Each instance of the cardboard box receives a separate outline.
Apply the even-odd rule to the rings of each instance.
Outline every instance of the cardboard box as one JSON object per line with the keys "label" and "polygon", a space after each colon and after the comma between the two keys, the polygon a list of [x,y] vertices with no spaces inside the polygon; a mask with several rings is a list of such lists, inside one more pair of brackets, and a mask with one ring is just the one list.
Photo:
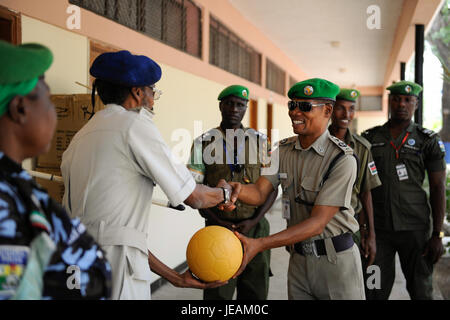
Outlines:
{"label": "cardboard box", "polygon": [[[53,138],[49,152],[41,156],[37,157],[37,167],[59,170],[62,158],[62,155],[69,145],[72,139],[75,135],[88,121],[92,114],[91,94],[77,94],[75,95],[53,95],[51,99],[55,106],[58,119],[57,127]],[[105,108],[98,96],[96,96],[96,101],[95,112]]]}

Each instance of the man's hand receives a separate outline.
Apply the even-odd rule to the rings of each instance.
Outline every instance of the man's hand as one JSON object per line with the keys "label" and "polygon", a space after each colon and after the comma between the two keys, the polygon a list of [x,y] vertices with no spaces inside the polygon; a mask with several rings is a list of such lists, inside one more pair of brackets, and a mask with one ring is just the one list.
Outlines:
{"label": "man's hand", "polygon": [[183,273],[179,275],[179,280],[175,283],[173,283],[174,286],[182,288],[189,288],[206,289],[215,288],[224,285],[228,283],[227,281],[224,282],[218,281],[207,283],[203,282],[199,280],[194,277],[189,269]]}
{"label": "man's hand", "polygon": [[238,232],[247,236],[249,231],[255,226],[257,222],[256,222],[252,219],[247,219],[235,224],[233,224],[233,230]]}
{"label": "man's hand", "polygon": [[365,258],[368,259],[368,266],[372,265],[375,259],[376,255],[376,242],[375,235],[367,230],[360,229],[361,237],[361,245],[363,252],[362,252]]}
{"label": "man's hand", "polygon": [[219,204],[218,207],[221,210],[226,212],[230,212],[234,210],[236,208],[235,203],[237,200],[242,187],[240,183],[236,182],[228,182],[228,183],[223,179],[221,179],[218,184],[217,187],[222,187],[227,188],[231,191],[230,202],[228,203],[223,204]]}
{"label": "man's hand", "polygon": [[247,265],[262,249],[261,242],[259,238],[255,239],[246,237],[243,235],[235,231],[234,233],[242,243],[244,251],[244,254],[242,262],[240,267],[233,277],[232,278],[234,279],[238,277],[245,269]]}
{"label": "man's hand", "polygon": [[433,264],[437,263],[444,252],[444,248],[442,243],[442,239],[438,237],[434,236],[432,236],[428,242],[425,248],[423,255],[429,262]]}

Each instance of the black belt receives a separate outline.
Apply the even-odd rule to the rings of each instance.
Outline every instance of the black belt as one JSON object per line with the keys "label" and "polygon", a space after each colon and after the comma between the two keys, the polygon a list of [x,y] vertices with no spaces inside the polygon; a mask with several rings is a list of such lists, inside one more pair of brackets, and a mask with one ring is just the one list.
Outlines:
{"label": "black belt", "polygon": [[[297,253],[303,255],[312,255],[321,256],[326,254],[325,240],[323,239],[307,242],[299,242],[293,245],[294,249]],[[345,233],[338,236],[331,238],[333,244],[336,252],[340,252],[348,249],[352,247],[354,243],[353,238],[351,233]]]}

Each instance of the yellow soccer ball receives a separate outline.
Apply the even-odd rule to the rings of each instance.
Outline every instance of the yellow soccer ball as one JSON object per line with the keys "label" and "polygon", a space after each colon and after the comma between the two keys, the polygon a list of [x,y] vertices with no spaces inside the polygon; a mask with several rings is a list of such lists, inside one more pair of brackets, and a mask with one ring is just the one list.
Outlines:
{"label": "yellow soccer ball", "polygon": [[206,282],[221,281],[227,281],[234,275],[239,268],[241,264],[243,256],[243,249],[240,241],[229,229],[219,226],[208,226],[196,232],[192,237],[188,245],[186,255],[189,268],[195,276]]}

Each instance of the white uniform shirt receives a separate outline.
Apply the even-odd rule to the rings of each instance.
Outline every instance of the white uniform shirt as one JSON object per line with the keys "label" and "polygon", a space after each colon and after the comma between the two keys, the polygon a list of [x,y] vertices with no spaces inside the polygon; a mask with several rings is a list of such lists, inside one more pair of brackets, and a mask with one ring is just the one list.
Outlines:
{"label": "white uniform shirt", "polygon": [[[153,115],[143,108],[139,111],[129,111],[118,105],[111,104],[94,116],[75,136],[63,156],[61,169],[65,185],[65,193],[63,201],[71,217],[79,217],[101,246],[123,246],[137,249],[147,256],[147,234],[154,183],[159,185],[173,206],[181,204],[194,190],[195,182],[184,164],[176,162],[160,134],[152,119]],[[130,262],[139,279],[150,280],[150,271],[144,259],[144,267],[135,261]],[[113,271],[123,270],[122,266],[118,267],[111,261]],[[115,276],[113,273],[113,298],[120,298],[121,295],[114,297]]]}

